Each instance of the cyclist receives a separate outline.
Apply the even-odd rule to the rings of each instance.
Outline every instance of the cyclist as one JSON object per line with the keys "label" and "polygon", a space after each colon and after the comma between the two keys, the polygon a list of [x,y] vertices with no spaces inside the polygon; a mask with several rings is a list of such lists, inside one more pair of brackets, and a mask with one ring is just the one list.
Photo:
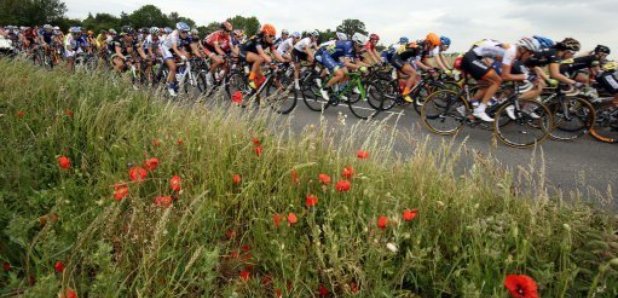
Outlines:
{"label": "cyclist", "polygon": [[192,53],[198,57],[202,57],[198,48],[198,41],[192,39],[189,33],[191,29],[187,24],[183,22],[176,23],[176,30],[172,31],[162,42],[160,48],[164,61],[169,71],[167,79],[167,87],[168,91],[171,96],[177,96],[176,90],[175,77],[177,69],[175,59],[178,58],[183,62],[187,61]]}
{"label": "cyclist", "polygon": [[282,29],[281,34],[281,36],[275,40],[274,44],[275,48],[278,48],[281,43],[289,38],[289,31],[286,29]]}
{"label": "cyclist", "polygon": [[[49,24],[45,24],[40,30],[37,36],[36,40],[38,45],[42,46],[45,51],[46,55],[47,54],[53,51],[53,44],[55,35],[53,31],[53,27]],[[53,61],[54,64],[57,61]]]}
{"label": "cyclist", "polygon": [[113,39],[110,45],[112,52],[110,59],[115,70],[119,73],[123,72],[124,70],[134,62],[132,58],[136,57],[138,44],[134,36],[135,32],[133,28],[128,26],[123,26],[121,29],[121,34],[113,38]]}
{"label": "cyclist", "polygon": [[94,48],[97,45],[95,36],[94,35],[94,31],[90,30],[88,30],[87,33],[87,39],[86,39],[89,45]]}
{"label": "cyclist", "polygon": [[567,85],[575,85],[579,87],[583,85],[565,75],[565,74],[561,72],[561,61],[572,59],[576,53],[580,50],[580,42],[572,38],[565,38],[565,39],[545,49],[540,50],[532,57],[525,62],[525,65],[529,67],[539,67],[548,66],[549,78],[543,73],[539,74],[546,79],[556,80],[561,83]]}
{"label": "cyclist", "polygon": [[615,72],[618,70],[618,66],[616,62],[612,61],[606,61],[602,67],[602,71],[596,76],[596,80],[602,88],[607,92],[614,97],[612,104],[616,107],[618,107],[618,74]]}
{"label": "cyclist", "polygon": [[65,45],[65,57],[68,63],[67,65],[69,70],[74,70],[75,56],[77,54],[89,51],[89,46],[85,37],[82,33],[82,31],[80,27],[75,26],[70,28],[69,33],[66,37],[64,45]]}
{"label": "cyclist", "polygon": [[563,61],[560,67],[560,71],[576,81],[588,84],[591,77],[594,77],[601,72],[600,66],[611,52],[609,47],[602,45],[597,45],[593,51],[589,52],[585,55],[566,60]]}
{"label": "cyclist", "polygon": [[257,89],[265,80],[260,66],[265,63],[272,63],[272,58],[267,53],[269,52],[274,55],[275,59],[283,63],[283,59],[276,50],[274,46],[274,42],[276,34],[276,30],[274,26],[270,24],[264,24],[258,34],[252,37],[243,44],[241,48],[241,54],[251,66],[251,70],[249,76],[249,86],[252,88]]}
{"label": "cyclist", "polygon": [[[416,66],[420,67],[431,72],[433,69],[422,62],[428,57],[430,52],[440,45],[440,39],[438,35],[434,33],[429,33],[424,40],[402,44],[396,44],[391,46],[383,55],[388,62],[398,71],[398,76],[401,80],[405,78],[405,86],[402,95],[405,101],[411,103],[413,100],[410,95],[413,86],[417,85],[418,77],[416,70]],[[405,39],[401,39],[400,41],[408,41]]]}
{"label": "cyclist", "polygon": [[218,30],[205,37],[202,43],[203,45],[205,54],[211,59],[210,69],[206,77],[207,83],[209,86],[213,86],[214,76],[219,70],[225,66],[225,58],[230,52],[232,47],[230,33],[233,33],[233,27],[231,23],[227,21],[220,23]]}
{"label": "cyclist", "polygon": [[245,37],[244,34],[243,30],[239,29],[235,29],[232,34],[230,39],[231,51],[234,57],[239,57],[240,53],[240,47],[243,42]]}
{"label": "cyclist", "polygon": [[[329,41],[321,45],[315,56],[316,60],[333,74],[332,78],[327,82],[326,86],[329,90],[336,84],[345,82],[348,69],[366,71],[366,64],[360,61],[359,56],[368,40],[367,36],[359,33],[355,33],[351,40],[335,41],[337,40]],[[320,85],[320,93],[325,100],[329,100],[329,93]]]}
{"label": "cyclist", "polygon": [[291,34],[289,38],[281,42],[277,48],[277,52],[281,55],[285,62],[291,62],[292,60],[292,51],[294,47],[295,44],[299,41],[301,36],[299,32],[295,32]]}
{"label": "cyclist", "polygon": [[437,47],[433,50],[432,55],[434,59],[435,63],[438,67],[439,69],[443,70],[446,74],[450,75],[452,73],[452,69],[451,68],[447,66],[447,63],[445,58],[443,54],[445,52],[448,50],[451,44],[451,40],[450,38],[445,36],[441,36],[440,39],[440,46]]}
{"label": "cyclist", "polygon": [[370,65],[377,64],[381,64],[382,60],[379,53],[377,51],[376,47],[380,39],[380,38],[377,34],[373,33],[371,34],[370,34],[368,42],[365,44],[364,49],[366,53],[364,56],[365,59],[363,61]]}
{"label": "cyclist", "polygon": [[310,35],[302,39],[295,44],[291,55],[294,62],[295,76],[294,82],[296,90],[300,90],[299,78],[300,76],[301,62],[306,61],[310,63],[314,63],[314,54],[317,49],[317,45],[319,40],[320,31],[314,30]]}
{"label": "cyclist", "polygon": [[[539,48],[538,42],[530,38],[526,38],[519,41],[517,45],[512,45],[493,40],[486,39],[476,43],[463,57],[461,61],[461,68],[475,79],[479,81],[483,81],[487,83],[487,87],[479,88],[479,92],[472,97],[482,102],[475,108],[472,115],[483,121],[490,122],[495,121],[486,112],[487,105],[498,90],[503,81],[522,81],[527,79],[527,75],[523,74],[513,74],[511,70],[514,62],[519,61],[525,62],[536,53],[532,50]],[[491,58],[501,63],[501,74],[499,75],[494,68],[486,64],[483,60],[485,58]]]}

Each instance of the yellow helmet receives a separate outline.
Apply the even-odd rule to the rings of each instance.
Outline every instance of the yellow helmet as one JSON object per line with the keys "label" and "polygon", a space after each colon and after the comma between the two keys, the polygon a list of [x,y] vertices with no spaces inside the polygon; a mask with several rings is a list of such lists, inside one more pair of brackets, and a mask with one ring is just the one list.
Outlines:
{"label": "yellow helmet", "polygon": [[617,63],[613,61],[607,61],[602,67],[604,71],[611,72],[616,71],[618,68],[618,63]]}

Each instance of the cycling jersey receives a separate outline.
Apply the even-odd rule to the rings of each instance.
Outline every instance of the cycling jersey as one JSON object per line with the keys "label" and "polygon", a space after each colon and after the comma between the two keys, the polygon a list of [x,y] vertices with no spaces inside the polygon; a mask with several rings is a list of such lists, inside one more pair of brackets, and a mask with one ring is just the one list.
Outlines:
{"label": "cycling jersey", "polygon": [[82,53],[88,46],[88,44],[84,35],[80,35],[79,37],[74,37],[72,33],[69,33],[65,38],[65,56],[68,57],[72,57],[77,53]]}
{"label": "cycling jersey", "polygon": [[307,37],[302,39],[294,45],[294,49],[300,52],[306,52],[306,49],[309,48],[313,48],[317,47],[316,43],[312,41],[311,37]]}
{"label": "cycling jersey", "polygon": [[54,36],[55,35],[52,30],[52,32],[48,32],[43,29],[39,31],[39,35],[44,42],[44,43],[49,45],[53,42]]}
{"label": "cycling jersey", "polygon": [[491,58],[496,59],[500,56],[502,64],[508,65],[512,65],[516,57],[517,51],[516,46],[505,44],[494,40],[486,39],[479,42],[473,47],[471,51],[475,53],[478,57],[485,58]]}
{"label": "cycling jersey", "polygon": [[128,41],[122,36],[116,36],[112,41],[110,46],[112,47],[112,54],[116,54],[116,47],[120,47],[121,48],[121,52],[123,56],[129,55],[129,49],[132,48],[134,52],[135,51],[138,45],[136,40]]}
{"label": "cycling jersey", "polygon": [[375,45],[371,42],[369,41],[364,45],[364,49],[367,51],[375,51],[376,49]]}
{"label": "cycling jersey", "polygon": [[166,39],[162,41],[162,46],[168,49],[168,50],[173,48],[173,45],[176,45],[179,49],[181,48],[190,49],[190,45],[194,42],[190,35],[188,33],[185,38],[181,38],[180,34],[178,30],[175,30],[165,38]]}
{"label": "cycling jersey", "polygon": [[286,41],[281,42],[277,48],[277,52],[282,55],[287,54],[285,53],[290,53],[291,51],[294,47],[294,39],[295,38],[291,37],[285,40]]}
{"label": "cycling jersey", "polygon": [[596,78],[596,80],[603,89],[607,92],[612,95],[617,95],[618,93],[618,76],[613,72],[604,72],[599,74]]}
{"label": "cycling jersey", "polygon": [[578,71],[590,68],[596,66],[600,65],[600,59],[596,55],[592,54],[592,55],[583,56],[579,57],[566,61],[562,61],[562,63],[560,66],[560,72],[564,74],[569,74],[571,75]]}
{"label": "cycling jersey", "polygon": [[36,38],[37,35],[35,30],[33,29],[35,28],[29,28],[23,31],[24,38],[25,38],[32,41]]}
{"label": "cycling jersey", "polygon": [[355,50],[353,41],[344,40],[340,41],[331,41],[321,44],[319,49],[316,54],[316,60],[327,68],[331,71],[334,71],[344,66],[340,61],[340,58],[347,58],[351,59],[358,58],[358,54]]}
{"label": "cycling jersey", "polygon": [[152,34],[149,34],[145,39],[142,45],[142,48],[146,51],[149,49],[153,50],[157,48],[158,48],[161,43],[161,41],[158,36],[154,36],[154,38]]}
{"label": "cycling jersey", "polygon": [[557,50],[553,48],[548,48],[537,52],[526,61],[525,65],[529,67],[540,67],[548,65],[554,63],[560,63],[561,59],[557,55]]}
{"label": "cycling jersey", "polygon": [[264,51],[269,50],[272,52],[276,51],[273,43],[269,43],[261,33],[255,36],[254,36],[242,45],[241,51],[246,52],[251,52],[257,54],[258,54],[258,49],[262,49]]}
{"label": "cycling jersey", "polygon": [[226,32],[222,30],[218,30],[210,34],[204,38],[203,44],[206,49],[210,52],[217,54],[215,49],[215,45],[218,44],[221,50],[227,53],[231,50],[231,46],[230,35],[226,33]]}

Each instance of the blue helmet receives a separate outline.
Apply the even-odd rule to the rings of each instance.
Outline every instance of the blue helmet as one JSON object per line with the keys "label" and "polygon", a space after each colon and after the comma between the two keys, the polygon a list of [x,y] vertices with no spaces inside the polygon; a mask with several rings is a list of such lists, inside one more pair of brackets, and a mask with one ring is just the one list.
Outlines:
{"label": "blue helmet", "polygon": [[81,28],[77,26],[73,26],[75,27],[71,27],[69,30],[70,33],[81,33]]}
{"label": "blue helmet", "polygon": [[553,40],[542,36],[534,35],[533,38],[537,40],[539,43],[542,49],[550,48],[554,46],[555,44],[555,42]]}
{"label": "blue helmet", "polygon": [[400,37],[399,42],[401,44],[408,44],[409,42],[409,41],[408,37]]}
{"label": "blue helmet", "polygon": [[178,22],[176,25],[176,29],[182,32],[189,32],[191,29],[189,25],[184,22]]}
{"label": "blue helmet", "polygon": [[451,39],[445,36],[442,36],[440,37],[441,45],[450,46],[451,42]]}

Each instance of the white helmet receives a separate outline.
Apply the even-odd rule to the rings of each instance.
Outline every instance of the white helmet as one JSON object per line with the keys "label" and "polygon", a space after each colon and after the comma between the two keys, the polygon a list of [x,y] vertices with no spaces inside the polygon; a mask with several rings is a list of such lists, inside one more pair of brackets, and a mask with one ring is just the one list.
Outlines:
{"label": "white helmet", "polygon": [[541,47],[539,41],[533,38],[526,37],[523,37],[515,44],[519,47],[521,47],[533,52],[537,52],[540,51]]}
{"label": "white helmet", "polygon": [[337,39],[340,40],[348,40],[348,36],[344,33],[340,32],[336,32]]}
{"label": "white helmet", "polygon": [[160,28],[156,27],[152,27],[151,29],[150,27],[150,33],[153,35],[159,35],[160,31],[161,31]]}
{"label": "white helmet", "polygon": [[365,45],[367,42],[368,38],[367,36],[360,33],[355,33],[352,37],[352,41],[358,45]]}

